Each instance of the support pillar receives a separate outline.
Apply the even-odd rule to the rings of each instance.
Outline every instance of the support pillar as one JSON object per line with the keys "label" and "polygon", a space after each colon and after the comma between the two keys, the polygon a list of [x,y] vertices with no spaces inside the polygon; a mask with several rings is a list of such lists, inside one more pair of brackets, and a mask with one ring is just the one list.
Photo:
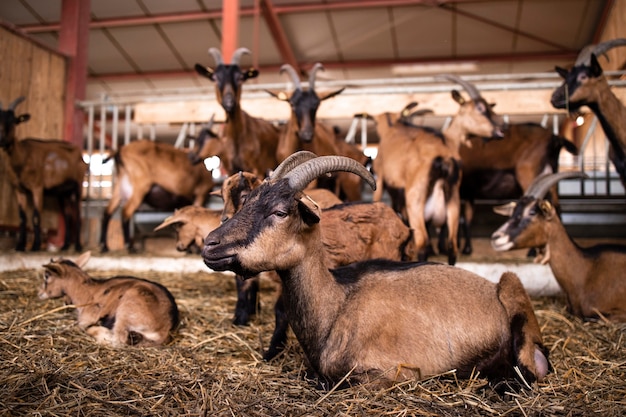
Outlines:
{"label": "support pillar", "polygon": [[231,63],[233,53],[238,47],[239,12],[239,0],[223,0],[222,21],[222,55],[226,63]]}

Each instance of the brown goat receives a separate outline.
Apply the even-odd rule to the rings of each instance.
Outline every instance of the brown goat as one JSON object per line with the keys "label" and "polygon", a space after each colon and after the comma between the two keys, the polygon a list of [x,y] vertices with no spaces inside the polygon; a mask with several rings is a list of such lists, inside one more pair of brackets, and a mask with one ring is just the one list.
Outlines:
{"label": "brown goat", "polygon": [[205,264],[214,270],[230,270],[247,278],[267,270],[277,270],[283,284],[283,294],[289,322],[312,368],[322,380],[335,385],[343,381],[386,386],[394,382],[415,379],[453,370],[462,378],[478,372],[492,382],[517,377],[515,367],[527,382],[542,380],[549,370],[547,353],[529,297],[515,274],[505,273],[496,285],[470,272],[445,265],[395,262],[378,260],[353,264],[332,270],[328,269],[320,224],[323,214],[302,192],[308,183],[324,173],[342,170],[357,173],[373,188],[375,183],[370,173],[361,165],[346,157],[326,156],[307,161],[282,176],[274,176],[251,192],[241,210],[207,236],[202,254]]}
{"label": "brown goat", "polygon": [[108,227],[112,215],[123,202],[122,225],[124,241],[127,250],[131,252],[135,251],[130,232],[130,218],[150,194],[152,187],[156,185],[171,195],[183,197],[175,201],[174,206],[183,206],[192,203],[198,206],[203,205],[214,185],[211,172],[202,164],[192,164],[186,152],[169,144],[145,140],[139,140],[124,146],[114,155],[118,172],[118,178],[115,184],[111,198],[103,215],[101,231],[101,245],[103,253],[108,251],[107,239]]}
{"label": "brown goat", "polygon": [[609,158],[613,163],[622,183],[626,188],[626,108],[611,90],[596,57],[615,47],[626,45],[626,39],[621,39],[615,39],[586,47],[580,53],[573,68],[569,71],[559,67],[555,68],[558,74],[564,79],[564,83],[553,92],[550,103],[556,108],[574,111],[585,105],[591,109],[599,120],[610,144]]}
{"label": "brown goat", "polygon": [[203,242],[208,233],[218,227],[221,221],[222,210],[212,210],[202,207],[192,205],[183,207],[174,211],[173,215],[167,217],[162,223],[155,227],[154,231],[158,231],[173,224],[177,235],[176,244],[176,249],[182,252],[191,250],[192,247],[199,252],[203,246]]}
{"label": "brown goat", "polygon": [[543,198],[548,190],[561,179],[582,177],[582,172],[563,172],[555,174],[546,174],[538,177],[525,194],[516,204],[500,207],[498,212],[511,217],[491,236],[491,242],[494,249],[500,251],[523,248],[543,248],[542,264],[548,263],[558,283],[566,295],[569,312],[584,319],[597,319],[601,316],[613,321],[626,322],[626,250],[626,246],[604,244],[586,248],[581,248],[570,238],[553,205]]}
{"label": "brown goat", "polygon": [[26,248],[26,215],[29,194],[33,201],[32,222],[34,237],[31,247],[32,252],[41,250],[41,217],[44,200],[44,194],[56,196],[63,214],[66,229],[62,250],[68,250],[73,240],[76,251],[82,250],[81,237],[81,215],[80,204],[82,196],[83,181],[88,167],[83,160],[81,148],[67,142],[58,140],[44,140],[29,138],[18,141],[15,135],[15,126],[30,119],[30,114],[15,115],[15,107],[23,101],[25,97],[18,97],[4,111],[0,103],[0,147],[7,155],[9,179],[14,189],[19,209],[20,224],[16,250],[23,252]]}
{"label": "brown goat", "polygon": [[[475,136],[461,144],[460,151],[463,176],[460,189],[460,194],[464,207],[463,213],[465,242],[461,253],[472,254],[471,225],[473,218],[474,200],[479,199],[517,199],[525,192],[536,177],[543,173],[558,171],[559,154],[562,148],[575,155],[579,152],[575,145],[563,137],[555,135],[548,129],[533,123],[509,124],[504,131],[504,138],[500,140],[486,140]],[[551,194],[551,201],[558,208],[558,198],[555,187]]]}
{"label": "brown goat", "polygon": [[461,143],[465,142],[470,134],[488,137],[502,137],[501,124],[484,99],[473,85],[457,77],[449,75],[445,77],[463,86],[470,96],[470,100],[465,100],[458,91],[453,90],[451,97],[460,104],[459,110],[447,128],[440,133],[428,128],[421,127],[406,123],[406,118],[415,104],[410,104],[400,113],[383,113],[373,117],[375,121],[380,142],[377,156],[374,161],[374,171],[377,175],[377,188],[373,196],[374,201],[381,201],[384,187],[397,190],[403,190],[404,204],[394,203],[396,209],[406,203],[406,217],[413,233],[420,260],[427,259],[429,247],[426,224],[428,220],[438,227],[446,225],[448,231],[447,244],[448,263],[452,265],[457,261],[457,234],[460,211],[460,199],[461,167],[459,150]]}
{"label": "brown goat", "polygon": [[[240,171],[247,171],[263,177],[277,165],[276,152],[279,136],[279,129],[270,122],[264,119],[252,117],[241,108],[240,99],[243,82],[247,80],[258,76],[258,71],[254,67],[242,72],[238,62],[242,55],[251,52],[245,48],[240,48],[235,51],[231,60],[231,64],[224,64],[220,50],[210,47],[209,52],[214,58],[216,65],[215,69],[196,64],[195,68],[197,73],[207,78],[215,83],[217,98],[227,114],[227,119],[222,133],[223,139],[224,153],[230,158],[228,170],[230,176]],[[206,147],[197,152],[196,159],[200,160],[212,155]],[[211,145],[211,141],[207,141],[207,146]]]}
{"label": "brown goat", "polygon": [[[329,190],[308,188],[303,191],[323,212],[320,224],[322,228],[322,240],[327,252],[328,267],[333,268],[362,260],[380,258],[395,260],[414,260],[417,254],[413,244],[411,231],[389,206],[383,203],[358,203],[336,204],[336,199],[327,199]],[[230,219],[243,205],[251,191],[263,183],[251,173],[241,173],[230,177],[223,183],[222,192],[224,203],[223,221]],[[235,324],[246,324],[249,316],[257,307],[258,279],[247,279],[244,283],[240,276],[237,281],[238,285],[238,301],[235,313]],[[282,350],[286,341],[288,324],[284,311],[282,298],[279,293],[275,307],[276,325],[269,348],[264,355],[265,360],[272,359]],[[309,152],[301,151],[289,156],[281,166],[281,171],[272,175],[283,175],[298,163],[316,156]]]}
{"label": "brown goat", "polygon": [[[300,79],[294,68],[288,64],[284,64],[281,68],[281,72],[287,72],[294,85],[294,90],[291,94],[268,92],[277,99],[288,102],[292,109],[290,117],[280,136],[277,151],[277,161],[281,162],[291,155],[298,151],[304,150],[312,152],[318,155],[341,155],[350,157],[364,164],[366,163],[368,158],[353,144],[338,140],[332,128],[316,120],[316,116],[321,102],[340,94],[344,88],[319,96],[315,90],[316,72],[323,69],[322,63],[316,63],[310,71],[308,89],[303,89]],[[348,201],[361,201],[361,182],[360,178],[344,173],[335,173],[332,180],[328,186],[328,179],[324,178],[323,185],[318,178],[318,187],[330,187],[339,196]]]}
{"label": "brown goat", "polygon": [[75,262],[62,258],[45,265],[44,280],[39,292],[39,299],[47,299],[65,297],[66,303],[75,305],[78,317],[78,326],[101,343],[116,346],[130,345],[143,346],[153,346],[167,343],[170,339],[170,333],[177,327],[179,320],[178,308],[172,295],[167,289],[158,283],[130,276],[118,276],[103,280],[92,278],[82,269],[89,259],[91,252],[86,252],[77,258]]}

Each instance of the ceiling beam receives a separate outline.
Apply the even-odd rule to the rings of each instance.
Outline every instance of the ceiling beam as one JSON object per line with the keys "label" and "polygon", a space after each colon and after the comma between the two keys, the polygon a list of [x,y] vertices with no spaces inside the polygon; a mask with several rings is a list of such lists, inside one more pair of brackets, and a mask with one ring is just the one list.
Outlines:
{"label": "ceiling beam", "polygon": [[275,9],[271,1],[272,0],[260,0],[261,11],[276,45],[277,48],[281,55],[282,61],[292,66],[296,71],[301,72],[299,65],[292,48],[285,33]]}
{"label": "ceiling beam", "polygon": [[[453,57],[430,57],[407,59],[365,60],[356,60],[344,62],[338,61],[325,61],[323,66],[327,69],[354,69],[371,67],[410,64],[421,64],[455,62],[460,61],[493,62],[513,62],[535,60],[555,61],[560,60],[573,62],[576,58],[578,54],[577,50],[543,53],[496,54],[492,55],[472,55]],[[194,71],[189,71],[178,70],[174,71],[165,71],[137,73],[95,74],[90,74],[89,81],[126,81],[153,78],[170,78],[193,77],[197,75]],[[280,67],[279,65],[269,65],[258,68],[260,72],[274,73],[278,71]],[[313,63],[302,63],[308,65]]]}
{"label": "ceiling beam", "polygon": [[[273,10],[276,15],[291,13],[320,12],[335,10],[343,10],[406,6],[414,6],[418,5],[435,7],[444,4],[448,4],[468,2],[476,0],[352,0],[329,3],[310,3],[279,6],[273,4]],[[139,16],[92,20],[88,28],[92,29],[172,23],[217,19],[223,16],[221,8],[216,10],[196,12],[159,14],[148,16]],[[33,33],[52,32],[60,30],[60,22],[53,23],[17,25],[18,28],[26,33]],[[246,7],[239,10],[240,16],[254,16],[254,7]]]}

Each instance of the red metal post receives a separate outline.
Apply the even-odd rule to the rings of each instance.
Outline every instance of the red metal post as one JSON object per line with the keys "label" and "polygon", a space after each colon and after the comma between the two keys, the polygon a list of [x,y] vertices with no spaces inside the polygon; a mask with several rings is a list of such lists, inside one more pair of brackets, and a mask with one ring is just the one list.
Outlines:
{"label": "red metal post", "polygon": [[84,100],[86,96],[87,70],[87,56],[90,16],[90,0],[62,0],[61,27],[59,35],[59,51],[70,57],[67,70],[65,101],[64,139],[83,148],[83,128],[84,114],[75,104],[77,100]]}
{"label": "red metal post", "polygon": [[224,61],[230,63],[231,61],[233,52],[237,49],[238,45],[239,8],[239,0],[223,0],[222,25],[222,56],[224,57]]}

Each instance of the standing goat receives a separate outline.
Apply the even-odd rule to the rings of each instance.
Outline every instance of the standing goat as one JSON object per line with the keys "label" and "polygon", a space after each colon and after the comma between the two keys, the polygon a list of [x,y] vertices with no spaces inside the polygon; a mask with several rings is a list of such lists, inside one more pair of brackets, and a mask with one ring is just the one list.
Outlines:
{"label": "standing goat", "polygon": [[[562,148],[575,155],[579,152],[575,145],[566,139],[537,124],[531,123],[509,124],[504,131],[504,138],[500,140],[487,140],[477,137],[470,138],[468,142],[462,143],[460,149],[463,176],[460,189],[460,194],[464,207],[462,214],[462,227],[465,237],[462,253],[472,254],[471,231],[475,199],[490,199],[499,200],[520,198],[536,177],[543,173],[558,171],[559,154]],[[553,204],[558,208],[558,197],[554,189],[550,197]]]}
{"label": "standing goat", "polygon": [[63,214],[66,229],[62,250],[68,250],[73,240],[76,251],[81,251],[81,215],[80,206],[84,176],[88,167],[82,158],[82,152],[80,148],[65,141],[32,139],[17,140],[15,133],[15,126],[29,120],[30,114],[15,115],[15,108],[26,98],[18,97],[4,111],[0,103],[0,147],[7,155],[9,179],[14,189],[19,209],[20,224],[16,250],[23,252],[26,248],[26,212],[28,205],[28,195],[32,195],[33,205],[32,222],[34,237],[30,250],[37,251],[41,249],[41,218],[45,193],[56,196]]}
{"label": "standing goat", "polygon": [[[204,164],[193,164],[185,151],[176,148],[169,144],[145,140],[139,140],[124,146],[114,155],[118,172],[118,178],[108,205],[103,214],[101,230],[101,247],[103,252],[108,252],[107,236],[109,223],[115,211],[123,202],[122,215],[122,225],[124,244],[128,251],[134,252],[134,246],[130,231],[130,221],[132,216],[146,198],[153,196],[154,186],[159,186],[159,191],[167,193],[168,210],[190,204],[200,206],[204,204],[214,184],[211,172],[207,170]],[[147,200],[154,206],[158,202]]]}
{"label": "standing goat", "polygon": [[[291,155],[298,151],[304,150],[312,152],[318,155],[341,155],[351,157],[364,164],[367,162],[367,158],[355,145],[346,143],[339,143],[332,128],[316,120],[316,116],[321,102],[340,94],[344,88],[319,96],[315,89],[316,73],[324,69],[322,64],[318,62],[312,68],[309,75],[308,89],[303,89],[300,79],[295,69],[289,64],[282,65],[280,72],[286,72],[294,85],[294,91],[289,95],[282,93],[277,94],[268,90],[271,95],[280,100],[288,102],[292,109],[290,118],[280,137],[277,152],[277,158],[280,163]],[[336,173],[331,183],[337,194],[349,201],[361,201],[361,182],[360,178],[344,173]]]}
{"label": "standing goat", "polygon": [[551,102],[555,108],[574,111],[585,105],[591,109],[599,120],[608,140],[610,145],[609,158],[613,163],[622,182],[626,188],[626,108],[611,90],[596,57],[615,47],[626,45],[626,39],[622,38],[608,41],[586,47],[580,52],[573,68],[569,71],[557,66],[555,69],[565,82],[552,93]]}
{"label": "standing goat", "polygon": [[459,377],[468,377],[477,371],[492,382],[515,377],[515,366],[527,382],[542,380],[549,370],[547,355],[529,297],[515,274],[506,272],[496,285],[470,272],[445,265],[406,263],[378,260],[358,263],[331,270],[327,268],[327,255],[322,242],[320,222],[322,213],[302,192],[309,182],[326,173],[340,170],[357,173],[374,189],[374,179],[364,167],[350,158],[327,156],[308,160],[282,176],[274,176],[251,192],[241,210],[207,236],[202,254],[205,264],[214,270],[230,270],[247,278],[267,270],[276,270],[282,280],[284,301],[289,322],[311,366],[320,378],[334,384],[344,380],[350,383],[369,383],[386,386],[394,382],[434,375],[454,369]]}
{"label": "standing goat", "polygon": [[426,259],[429,247],[426,222],[431,221],[437,228],[446,225],[448,230],[447,245],[448,263],[452,265],[457,261],[457,235],[460,212],[460,204],[461,163],[459,151],[460,146],[470,134],[487,137],[502,137],[501,123],[488,104],[473,85],[455,76],[447,75],[446,78],[463,86],[471,98],[466,101],[458,91],[452,90],[452,98],[460,104],[459,110],[447,128],[440,133],[428,128],[418,126],[408,123],[407,119],[414,104],[409,104],[401,113],[383,113],[373,117],[376,122],[376,127],[380,141],[378,154],[374,161],[374,172],[378,175],[374,201],[381,201],[384,188],[398,190],[394,195],[404,196],[403,203],[394,203],[395,208],[406,205],[406,216],[409,224],[414,233],[415,244],[418,249],[420,261]]}
{"label": "standing goat", "polygon": [[[222,134],[224,151],[230,160],[227,168],[230,175],[234,174],[240,171],[248,171],[263,177],[277,165],[276,153],[279,137],[279,130],[269,121],[251,116],[242,110],[240,100],[243,83],[247,80],[258,76],[258,72],[254,67],[242,72],[239,63],[241,55],[251,53],[247,48],[238,48],[233,54],[230,64],[224,64],[221,53],[217,48],[210,48],[209,52],[214,58],[216,65],[215,70],[196,63],[195,68],[197,73],[215,82],[216,96],[226,113],[227,117]],[[211,155],[207,149],[200,149],[196,156],[199,161]]]}
{"label": "standing goat", "polygon": [[65,297],[66,303],[75,305],[78,316],[78,325],[98,342],[115,346],[131,345],[144,346],[162,345],[170,340],[170,333],[177,327],[179,320],[178,309],[172,294],[163,286],[155,282],[128,276],[118,276],[103,280],[92,278],[82,269],[89,259],[91,253],[87,252],[78,257],[75,262],[65,259],[54,260],[45,265],[44,280],[39,292],[39,299],[47,299]]}
{"label": "standing goat", "polygon": [[569,311],[573,314],[584,319],[596,319],[602,316],[613,321],[626,322],[626,246],[604,244],[582,249],[570,238],[553,205],[543,198],[549,189],[561,179],[580,177],[584,175],[579,172],[562,172],[554,174],[546,174],[538,177],[522,198],[514,204],[498,208],[498,212],[511,217],[491,236],[491,244],[495,250],[502,251],[514,249],[538,247],[543,248],[542,264],[548,263],[558,283],[566,295]]}

